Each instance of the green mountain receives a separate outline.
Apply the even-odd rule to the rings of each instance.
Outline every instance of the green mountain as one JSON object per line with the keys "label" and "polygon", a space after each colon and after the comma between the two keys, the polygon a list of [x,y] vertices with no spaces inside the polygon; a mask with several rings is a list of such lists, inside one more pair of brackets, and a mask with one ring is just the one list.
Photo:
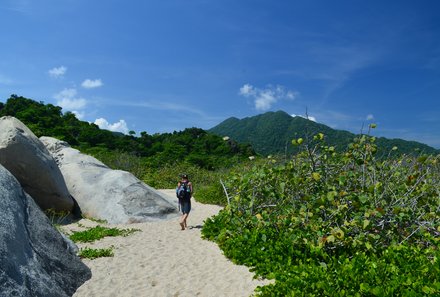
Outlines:
{"label": "green mountain", "polygon": [[[352,142],[356,135],[350,132],[342,130],[336,130],[329,127],[298,116],[294,118],[282,110],[275,112],[269,112],[255,116],[239,119],[232,117],[224,121],[218,125],[208,130],[208,131],[221,136],[227,136],[241,143],[249,143],[259,153],[264,155],[275,154],[290,154],[295,152],[299,149],[291,144],[292,139],[312,137],[318,133],[323,133],[327,144],[333,146],[340,151],[345,150],[348,144]],[[378,137],[376,142],[381,152],[389,152],[394,146],[398,146],[398,152],[406,154],[411,154],[423,152],[429,154],[438,154],[440,151],[433,148],[425,144],[413,141],[407,141],[400,139],[390,139]]]}

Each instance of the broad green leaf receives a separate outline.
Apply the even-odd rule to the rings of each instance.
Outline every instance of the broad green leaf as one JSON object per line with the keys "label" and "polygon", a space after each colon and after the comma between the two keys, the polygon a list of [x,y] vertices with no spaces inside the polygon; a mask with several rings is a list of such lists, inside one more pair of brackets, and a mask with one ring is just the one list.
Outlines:
{"label": "broad green leaf", "polygon": [[281,192],[284,192],[285,190],[286,183],[282,182],[280,184],[280,188]]}
{"label": "broad green leaf", "polygon": [[365,229],[370,223],[370,221],[366,219],[363,221],[363,229]]}
{"label": "broad green leaf", "polygon": [[345,234],[344,233],[340,228],[336,228],[332,230],[332,234],[337,238],[339,239],[343,239]]}
{"label": "broad green leaf", "polygon": [[312,176],[315,181],[319,181],[321,179],[321,175],[317,172],[313,172],[312,175]]}
{"label": "broad green leaf", "polygon": [[426,294],[431,294],[435,293],[436,290],[427,286],[424,286],[422,289],[422,291]]}
{"label": "broad green leaf", "polygon": [[333,201],[335,197],[336,195],[337,197],[337,192],[333,191],[331,191],[327,193],[327,197],[328,201]]}
{"label": "broad green leaf", "polygon": [[360,291],[363,292],[369,291],[369,285],[366,283],[361,283],[360,286]]}
{"label": "broad green leaf", "polygon": [[370,198],[366,195],[360,195],[359,197],[359,201],[363,204],[365,204],[369,199]]}
{"label": "broad green leaf", "polygon": [[329,242],[333,243],[335,241],[335,237],[332,235],[328,235],[330,236],[326,237],[326,242]]}

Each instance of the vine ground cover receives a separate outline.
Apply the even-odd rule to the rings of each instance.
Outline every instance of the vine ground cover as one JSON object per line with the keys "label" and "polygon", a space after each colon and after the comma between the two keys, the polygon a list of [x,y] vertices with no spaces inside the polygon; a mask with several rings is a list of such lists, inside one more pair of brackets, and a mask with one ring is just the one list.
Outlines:
{"label": "vine ground cover", "polygon": [[274,279],[276,283],[257,289],[257,294],[264,296],[429,296],[440,294],[440,253],[439,249],[440,221],[440,173],[439,156],[420,155],[416,157],[402,156],[393,159],[394,148],[383,158],[377,158],[378,152],[374,137],[363,135],[356,139],[344,153],[337,153],[334,147],[325,145],[325,136],[320,133],[308,139],[295,139],[292,144],[300,146],[302,151],[287,162],[280,163],[272,159],[262,166],[255,166],[252,170],[232,175],[226,183],[232,202],[216,216],[207,220],[202,231],[204,238],[217,242],[227,256],[237,263],[250,266],[257,276]]}
{"label": "vine ground cover", "polygon": [[[88,243],[96,241],[108,236],[127,236],[135,232],[140,231],[139,229],[128,229],[110,228],[97,225],[97,226],[85,229],[87,230],[73,232],[69,237],[73,242],[77,242]],[[108,248],[98,249],[87,247],[81,248],[79,251],[78,256],[82,258],[94,259],[102,257],[113,257],[114,253],[113,250],[113,246]],[[92,218],[91,221],[104,222],[101,220],[97,220]],[[79,226],[83,227],[82,225],[78,224]]]}

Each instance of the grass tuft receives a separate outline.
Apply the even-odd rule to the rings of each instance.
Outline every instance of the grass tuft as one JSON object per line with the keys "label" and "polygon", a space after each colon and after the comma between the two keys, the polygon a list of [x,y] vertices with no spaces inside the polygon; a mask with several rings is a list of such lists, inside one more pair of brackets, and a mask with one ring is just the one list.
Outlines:
{"label": "grass tuft", "polygon": [[70,239],[75,242],[92,242],[103,238],[109,236],[127,236],[135,232],[140,231],[139,229],[125,229],[111,228],[103,227],[98,225],[98,226],[82,231],[74,232],[71,236],[70,234]]}

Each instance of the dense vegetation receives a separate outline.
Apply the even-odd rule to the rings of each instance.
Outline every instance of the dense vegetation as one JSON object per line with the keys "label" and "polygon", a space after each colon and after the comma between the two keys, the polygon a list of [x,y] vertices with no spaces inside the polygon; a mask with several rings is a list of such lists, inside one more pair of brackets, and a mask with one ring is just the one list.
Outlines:
{"label": "dense vegetation", "polygon": [[287,162],[278,162],[270,158],[265,165],[255,166],[252,170],[239,172],[228,179],[226,183],[232,202],[216,216],[206,221],[202,233],[204,237],[218,243],[225,255],[237,263],[248,265],[260,276],[276,280],[273,284],[258,289],[261,296],[432,296],[440,294],[440,252],[439,248],[440,232],[440,156],[420,155],[416,157],[402,156],[397,159],[377,160],[376,138],[363,135],[354,140],[346,152],[338,153],[335,148],[324,143],[324,134],[318,133],[307,142],[302,139],[292,141],[302,150]]}
{"label": "dense vegetation", "polygon": [[[347,131],[333,129],[325,125],[308,120],[298,116],[293,117],[282,111],[276,112],[269,112],[259,115],[242,119],[230,118],[211,129],[209,131],[221,136],[228,136],[242,143],[250,143],[258,153],[265,155],[274,154],[290,155],[298,152],[298,148],[290,145],[290,141],[293,137],[298,138],[306,138],[309,134],[324,133],[326,136],[328,144],[334,146],[337,151],[344,151],[356,135]],[[398,147],[397,153],[404,154],[413,154],[420,151],[430,154],[439,154],[438,150],[421,143],[396,139],[378,138],[377,144],[381,152],[385,152],[394,147]]]}
{"label": "dense vegetation", "polygon": [[[16,117],[29,127],[37,136],[51,136],[66,141],[71,145],[91,154],[109,159],[119,159],[114,155],[125,154],[126,159],[140,157],[144,159],[139,166],[160,167],[164,165],[184,162],[190,165],[211,170],[232,165],[255,153],[250,145],[243,145],[231,140],[225,141],[220,137],[198,128],[189,128],[178,132],[150,135],[146,132],[141,132],[139,137],[135,137],[133,132],[129,135],[124,135],[101,129],[95,124],[78,120],[73,113],[67,112],[63,114],[60,107],[50,104],[46,104],[22,97],[12,95],[5,104],[0,103],[0,116],[10,115]],[[125,164],[114,164],[117,166]]]}
{"label": "dense vegetation", "polygon": [[[440,253],[439,246],[440,224],[440,156],[433,155],[437,151],[421,144],[399,140],[389,140],[362,135],[355,136],[345,131],[337,131],[298,117],[293,118],[283,112],[261,115],[257,124],[250,121],[246,136],[259,138],[261,130],[267,132],[258,150],[278,145],[278,156],[265,159],[248,160],[248,155],[255,153],[250,148],[194,128],[172,133],[149,135],[144,131],[140,137],[118,134],[99,129],[96,125],[80,121],[71,113],[62,114],[59,107],[12,95],[5,105],[0,103],[0,115],[12,115],[20,119],[39,136],[46,135],[63,139],[85,152],[92,154],[111,167],[130,171],[155,188],[173,188],[179,173],[187,172],[195,185],[197,201],[225,205],[227,200],[219,180],[223,180],[228,192],[229,204],[216,216],[206,221],[202,231],[203,236],[218,243],[225,255],[237,263],[249,265],[258,276],[276,280],[273,284],[258,289],[261,296],[440,296]],[[86,250],[84,257],[94,257],[111,254],[111,250],[105,251]],[[266,121],[274,121],[275,127],[272,133]],[[231,119],[225,122],[234,125],[239,119]],[[230,133],[219,134],[239,138]],[[273,114],[280,118],[273,120]]]}

